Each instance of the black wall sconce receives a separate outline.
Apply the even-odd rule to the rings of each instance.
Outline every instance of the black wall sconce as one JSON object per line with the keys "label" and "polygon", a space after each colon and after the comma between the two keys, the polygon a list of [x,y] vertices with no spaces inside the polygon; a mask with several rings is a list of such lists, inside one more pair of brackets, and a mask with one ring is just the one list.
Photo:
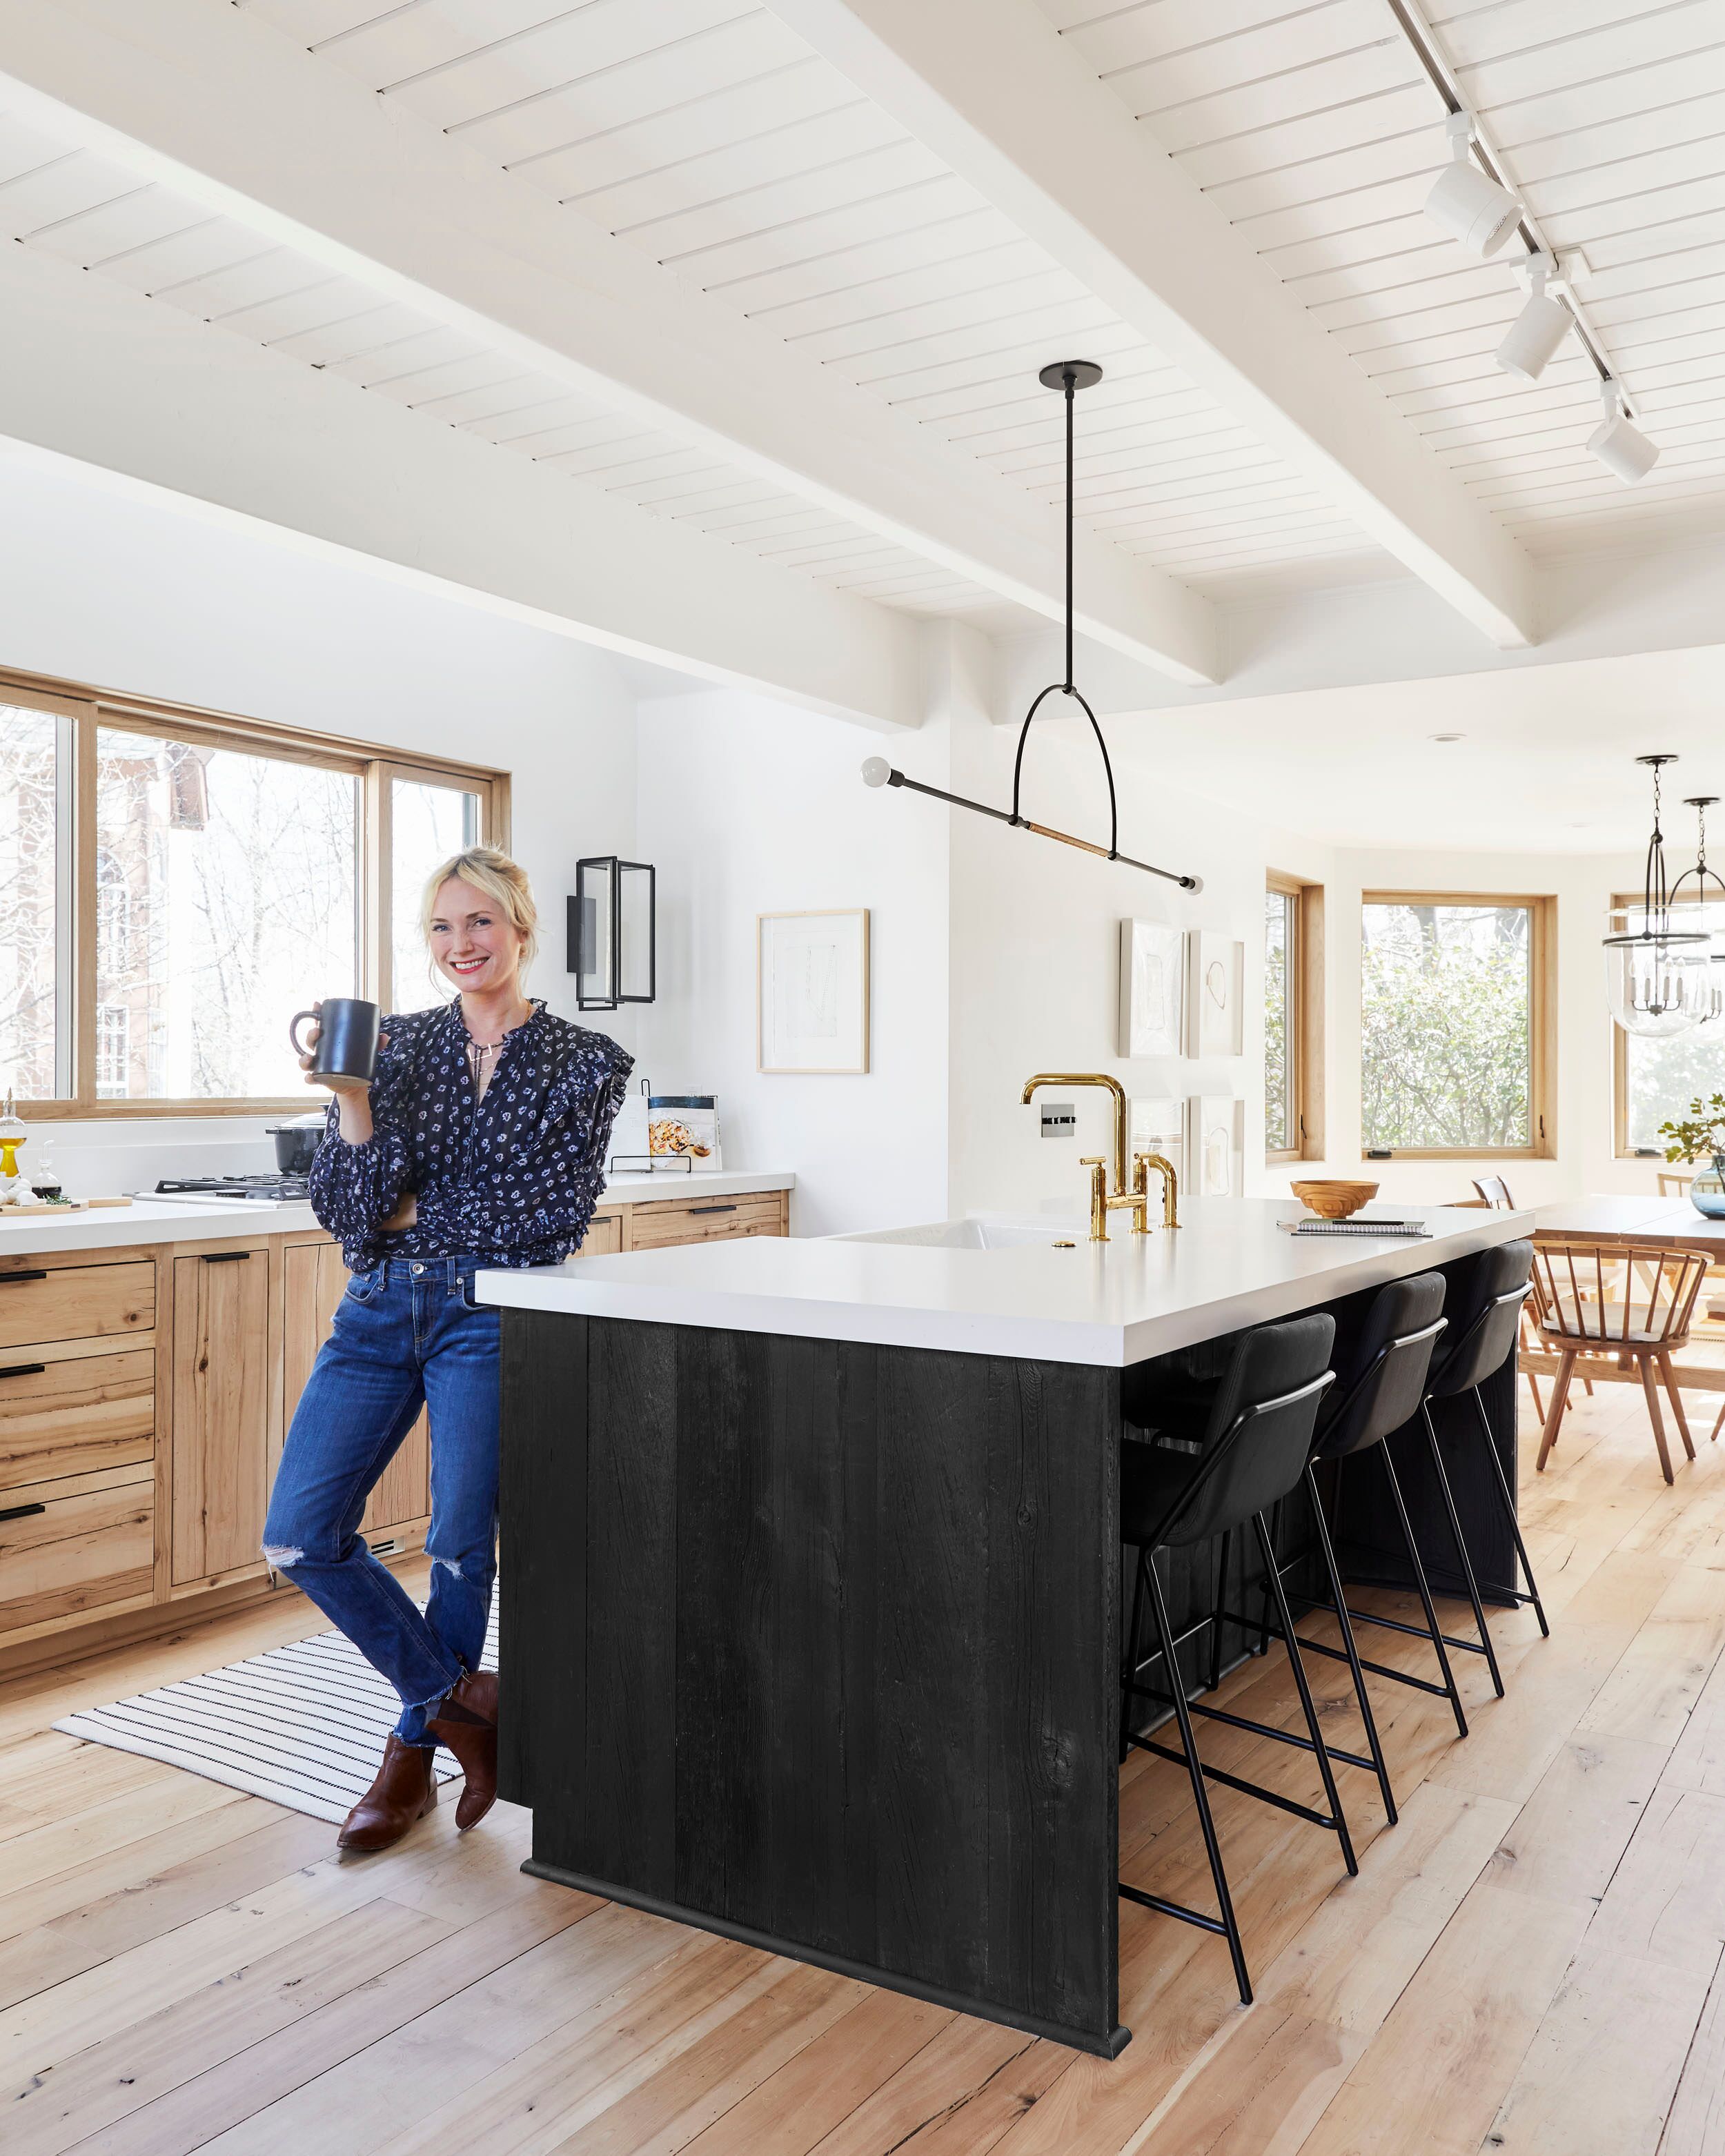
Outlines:
{"label": "black wall sconce", "polygon": [[583,859],[577,863],[577,893],[567,899],[567,972],[577,976],[577,1006],[583,1009],[614,1009],[626,1003],[649,1003],[656,998],[656,873],[654,866],[609,856]]}

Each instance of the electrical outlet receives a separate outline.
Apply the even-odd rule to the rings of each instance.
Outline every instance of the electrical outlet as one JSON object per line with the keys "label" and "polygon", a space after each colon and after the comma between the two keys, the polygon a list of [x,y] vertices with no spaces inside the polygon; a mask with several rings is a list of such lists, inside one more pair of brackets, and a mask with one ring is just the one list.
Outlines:
{"label": "electrical outlet", "polygon": [[1040,1104],[1040,1134],[1043,1138],[1076,1138],[1076,1103],[1044,1100]]}

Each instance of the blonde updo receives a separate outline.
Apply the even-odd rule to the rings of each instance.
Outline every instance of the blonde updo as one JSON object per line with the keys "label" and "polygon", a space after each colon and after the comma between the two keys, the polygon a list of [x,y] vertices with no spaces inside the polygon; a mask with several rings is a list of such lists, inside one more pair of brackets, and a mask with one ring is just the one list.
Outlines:
{"label": "blonde updo", "polygon": [[459,879],[484,893],[495,902],[522,939],[520,973],[524,978],[538,949],[537,911],[526,875],[516,862],[499,850],[482,845],[463,850],[434,870],[424,888],[420,914],[421,932],[429,947],[439,894],[448,880]]}

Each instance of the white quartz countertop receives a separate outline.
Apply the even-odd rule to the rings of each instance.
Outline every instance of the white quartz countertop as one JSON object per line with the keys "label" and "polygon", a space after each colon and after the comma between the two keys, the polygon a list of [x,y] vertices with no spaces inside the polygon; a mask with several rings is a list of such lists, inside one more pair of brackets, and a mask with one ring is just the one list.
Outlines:
{"label": "white quartz countertop", "polygon": [[1533,1230],[1532,1214],[1436,1207],[1370,1208],[1425,1220],[1430,1239],[1294,1238],[1280,1224],[1301,1216],[1293,1200],[1185,1200],[1185,1225],[1137,1238],[1121,1220],[1106,1244],[1054,1247],[1054,1238],[1074,1231],[1050,1222],[1047,1242],[1019,1240],[1005,1248],[962,1248],[858,1238],[743,1240],[614,1255],[573,1256],[559,1267],[480,1273],[475,1284],[479,1300],[501,1306],[722,1329],[878,1343],[1119,1368],[1415,1273]]}
{"label": "white quartz countertop", "polygon": [[[0,1258],[248,1235],[264,1236],[320,1229],[309,1203],[239,1200],[158,1200],[136,1198],[130,1206],[46,1214],[13,1214],[0,1208]],[[677,1175],[633,1174],[616,1177],[608,1184],[600,1205],[667,1201],[699,1202],[701,1199],[792,1188],[796,1179],[790,1173],[773,1171],[718,1171]]]}

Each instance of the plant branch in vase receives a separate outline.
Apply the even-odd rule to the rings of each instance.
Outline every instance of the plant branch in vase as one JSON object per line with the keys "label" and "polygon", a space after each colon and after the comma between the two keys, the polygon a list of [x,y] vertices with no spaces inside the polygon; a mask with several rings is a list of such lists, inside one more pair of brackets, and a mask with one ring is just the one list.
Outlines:
{"label": "plant branch in vase", "polygon": [[1691,1101],[1686,1118],[1659,1125],[1658,1135],[1665,1142],[1665,1158],[1671,1164],[1695,1163],[1706,1157],[1711,1159],[1711,1168],[1699,1168],[1689,1185],[1690,1201],[1705,1218],[1725,1218],[1725,1094],[1717,1092],[1707,1100],[1697,1097]]}

